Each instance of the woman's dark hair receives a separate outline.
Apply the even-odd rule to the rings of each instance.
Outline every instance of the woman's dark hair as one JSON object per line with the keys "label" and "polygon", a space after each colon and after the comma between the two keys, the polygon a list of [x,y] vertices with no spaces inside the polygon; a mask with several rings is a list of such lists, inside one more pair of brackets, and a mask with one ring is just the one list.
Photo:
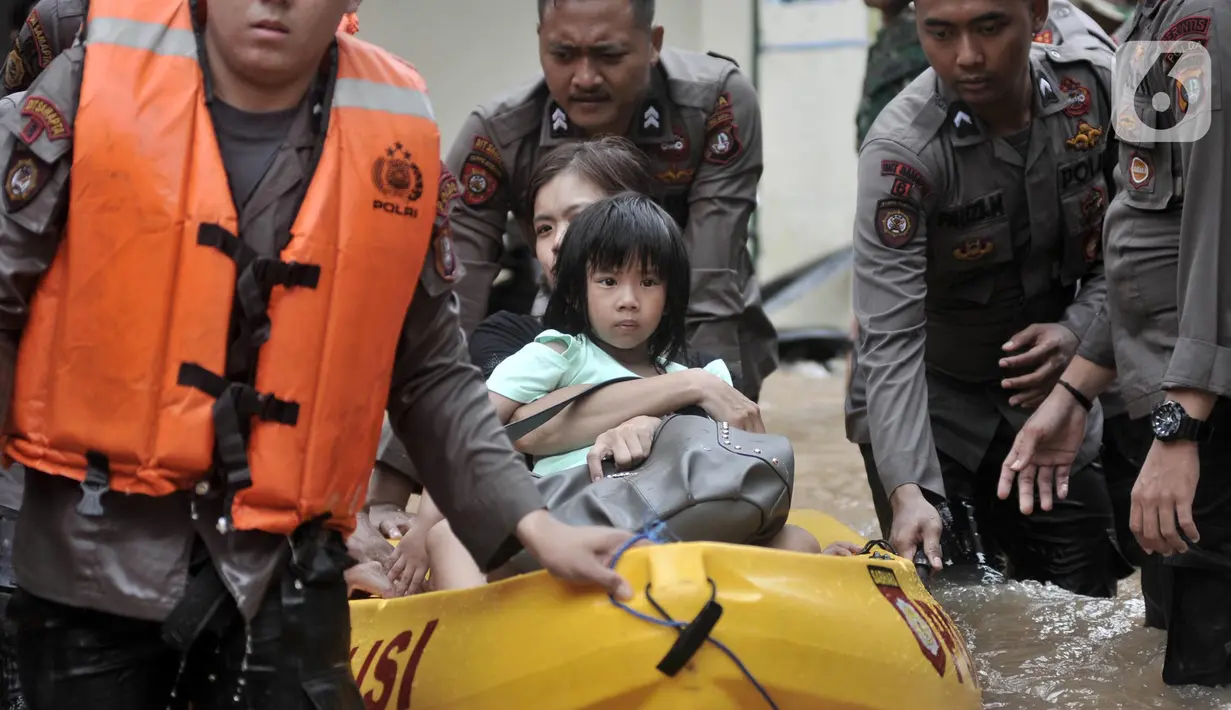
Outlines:
{"label": "woman's dark hair", "polygon": [[523,231],[532,245],[534,205],[538,193],[545,185],[562,173],[573,172],[596,186],[607,196],[629,191],[656,197],[657,184],[651,175],[648,158],[632,142],[622,137],[607,137],[599,139],[565,144],[548,153],[537,165],[530,180],[522,213]]}
{"label": "woman's dark hair", "polygon": [[657,273],[666,290],[662,321],[646,343],[652,360],[661,370],[661,361],[677,362],[686,357],[685,322],[690,290],[690,265],[680,229],[670,215],[648,196],[626,192],[593,203],[580,212],[571,222],[567,237],[563,242],[555,266],[556,287],[550,298],[543,320],[546,327],[572,335],[595,337],[588,318],[587,290],[591,275],[596,271],[617,270],[636,264],[645,272]]}

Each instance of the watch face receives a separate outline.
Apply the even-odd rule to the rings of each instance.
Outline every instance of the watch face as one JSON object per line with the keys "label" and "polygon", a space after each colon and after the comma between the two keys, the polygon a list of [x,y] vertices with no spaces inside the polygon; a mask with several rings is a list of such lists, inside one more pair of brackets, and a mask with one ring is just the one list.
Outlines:
{"label": "watch face", "polygon": [[1152,426],[1155,436],[1159,438],[1173,437],[1177,434],[1180,428],[1184,414],[1182,407],[1175,401],[1166,401],[1154,409],[1152,420]]}

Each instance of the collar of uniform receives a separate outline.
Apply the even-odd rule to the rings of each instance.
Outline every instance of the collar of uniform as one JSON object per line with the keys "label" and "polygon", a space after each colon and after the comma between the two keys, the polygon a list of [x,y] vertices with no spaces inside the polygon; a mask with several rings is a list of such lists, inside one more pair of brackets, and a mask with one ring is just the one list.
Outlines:
{"label": "collar of uniform", "polygon": [[1140,2],[1136,11],[1136,15],[1148,18],[1153,18],[1162,6],[1166,4],[1168,0],[1144,0]]}
{"label": "collar of uniform", "polygon": [[[1031,79],[1034,97],[1033,104],[1033,115],[1037,117],[1046,117],[1063,110],[1073,104],[1079,102],[1081,98],[1060,92],[1060,83],[1049,63],[1032,53],[1031,60]],[[1058,52],[1054,48],[1043,51]]]}
{"label": "collar of uniform", "polygon": [[[636,143],[657,144],[671,137],[671,123],[670,103],[667,99],[668,93],[667,80],[661,69],[656,67],[652,72],[651,81],[646,94],[641,100],[626,137]],[[573,124],[561,106],[553,99],[548,99],[545,108],[540,144],[547,147],[574,140],[586,138],[584,132]]]}
{"label": "collar of uniform", "polygon": [[939,100],[939,107],[946,112],[945,128],[952,137],[952,144],[956,146],[966,146],[981,143],[990,135],[981,119],[976,116],[970,106],[960,99],[956,93],[937,76],[936,81],[936,93]]}

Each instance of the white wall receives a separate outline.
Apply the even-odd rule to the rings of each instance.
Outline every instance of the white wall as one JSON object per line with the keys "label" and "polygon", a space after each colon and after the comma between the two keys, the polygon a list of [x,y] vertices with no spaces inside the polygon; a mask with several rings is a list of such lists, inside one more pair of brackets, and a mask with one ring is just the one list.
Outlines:
{"label": "white wall", "polygon": [[[861,90],[869,15],[862,0],[815,0],[785,4],[772,0],[762,1],[760,79],[766,167],[760,190],[759,230],[762,236],[759,272],[764,280],[850,242],[855,190],[854,115]],[[365,0],[360,12],[360,36],[413,61],[427,80],[446,147],[452,142],[465,115],[482,101],[538,74],[535,0]],[[754,0],[659,0],[657,21],[665,27],[667,44],[686,49],[715,51],[735,58],[747,72],[751,70],[754,47],[752,25]],[[849,318],[849,279],[842,279],[774,318],[779,326],[823,325],[844,327]]]}

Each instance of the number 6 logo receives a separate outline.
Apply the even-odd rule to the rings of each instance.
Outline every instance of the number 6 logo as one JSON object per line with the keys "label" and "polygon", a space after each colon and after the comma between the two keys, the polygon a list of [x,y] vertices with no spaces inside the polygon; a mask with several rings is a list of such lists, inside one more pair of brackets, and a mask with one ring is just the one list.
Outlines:
{"label": "number 6 logo", "polygon": [[[1122,140],[1135,144],[1193,142],[1207,134],[1212,122],[1211,58],[1207,50],[1201,43],[1190,41],[1168,42],[1126,42],[1117,49],[1113,85],[1113,111],[1117,136]],[[1146,123],[1140,114],[1141,110],[1158,112],[1159,120]]]}

